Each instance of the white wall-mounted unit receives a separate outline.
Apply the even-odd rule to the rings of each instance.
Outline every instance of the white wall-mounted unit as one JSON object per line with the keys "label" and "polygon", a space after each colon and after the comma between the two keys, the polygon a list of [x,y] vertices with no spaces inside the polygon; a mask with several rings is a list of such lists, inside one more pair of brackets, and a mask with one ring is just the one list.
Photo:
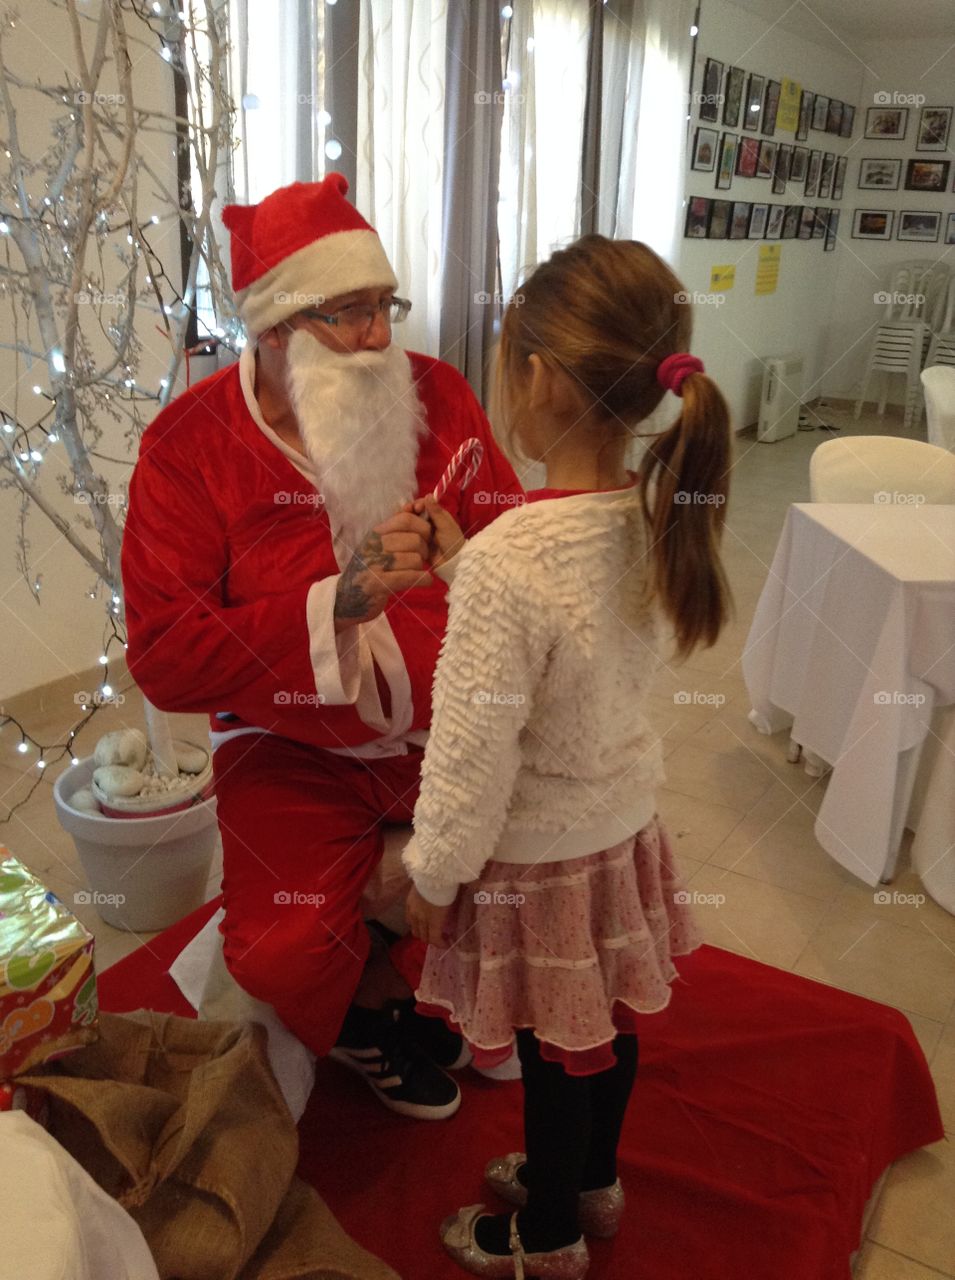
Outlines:
{"label": "white wall-mounted unit", "polygon": [[776,442],[797,432],[803,381],[803,358],[800,354],[787,356],[767,358],[764,363],[764,371],[758,423],[757,438],[759,442]]}

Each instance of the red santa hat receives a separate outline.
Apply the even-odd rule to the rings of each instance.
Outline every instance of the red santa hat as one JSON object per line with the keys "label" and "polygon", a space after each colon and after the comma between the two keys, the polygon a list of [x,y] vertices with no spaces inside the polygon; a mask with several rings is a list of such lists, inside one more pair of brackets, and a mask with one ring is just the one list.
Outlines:
{"label": "red santa hat", "polygon": [[368,288],[396,288],[398,283],[376,232],[345,198],[349,184],[343,175],[331,172],[321,183],[295,183],[279,189],[254,206],[230,205],[223,208],[222,219],[231,234],[232,281],[241,315],[252,340],[259,334],[306,307],[320,307],[325,299]]}

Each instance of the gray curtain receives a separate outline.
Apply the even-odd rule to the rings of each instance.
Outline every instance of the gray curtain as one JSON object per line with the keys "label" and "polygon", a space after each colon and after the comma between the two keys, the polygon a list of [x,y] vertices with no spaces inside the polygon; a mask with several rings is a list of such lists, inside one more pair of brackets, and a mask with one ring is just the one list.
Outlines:
{"label": "gray curtain", "polygon": [[445,142],[446,167],[440,338],[440,356],[462,371],[480,400],[486,401],[489,359],[501,308],[497,280],[497,211],[502,109],[500,4],[495,0],[448,0]]}

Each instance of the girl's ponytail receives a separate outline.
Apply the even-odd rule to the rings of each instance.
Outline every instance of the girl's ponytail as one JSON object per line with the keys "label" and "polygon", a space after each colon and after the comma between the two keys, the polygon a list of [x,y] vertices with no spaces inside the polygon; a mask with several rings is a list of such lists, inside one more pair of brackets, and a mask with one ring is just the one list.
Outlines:
{"label": "girl's ponytail", "polygon": [[668,431],[651,438],[641,465],[641,498],[650,531],[654,589],[673,627],[677,645],[676,656],[683,658],[699,645],[713,646],[730,611],[730,592],[719,554],[728,491],[732,432],[727,404],[716,384],[701,371],[690,372],[681,380],[682,413]]}

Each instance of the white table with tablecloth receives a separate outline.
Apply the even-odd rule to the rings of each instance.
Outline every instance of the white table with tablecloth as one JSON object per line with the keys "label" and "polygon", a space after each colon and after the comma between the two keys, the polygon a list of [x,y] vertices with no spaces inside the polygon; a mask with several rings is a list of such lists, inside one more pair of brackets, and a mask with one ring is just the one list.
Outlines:
{"label": "white table with tablecloth", "polygon": [[891,879],[904,825],[915,830],[911,861],[930,895],[955,913],[955,506],[805,503],[790,507],[746,645],[741,665],[752,705],[750,718],[760,731],[771,734],[789,727],[793,740],[833,767],[815,826],[816,839],[836,861],[870,885]]}

